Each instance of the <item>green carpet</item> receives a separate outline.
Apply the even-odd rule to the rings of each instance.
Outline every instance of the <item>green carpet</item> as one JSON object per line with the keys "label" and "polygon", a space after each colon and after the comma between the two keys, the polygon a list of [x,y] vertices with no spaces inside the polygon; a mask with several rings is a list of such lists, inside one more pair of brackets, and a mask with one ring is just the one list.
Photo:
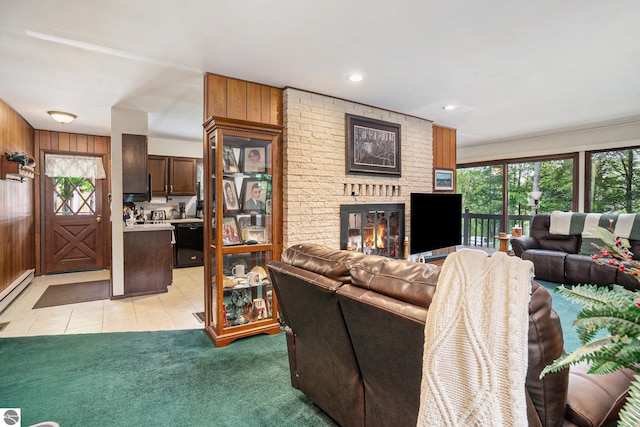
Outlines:
{"label": "green carpet", "polygon": [[58,422],[61,426],[287,426],[336,426],[333,422],[301,393],[290,385],[288,362],[284,332],[274,336],[261,335],[239,340],[224,348],[216,348],[202,330],[114,333],[10,338],[0,339],[0,408],[21,408],[23,426],[50,420]]}
{"label": "green carpet", "polygon": [[561,285],[558,284],[537,279],[535,280],[550,291],[552,298],[552,306],[558,314],[560,318],[563,334],[565,349],[568,353],[576,349],[580,346],[580,341],[575,328],[572,324],[581,308],[578,304],[572,302],[566,299],[558,293],[554,293],[554,289]]}

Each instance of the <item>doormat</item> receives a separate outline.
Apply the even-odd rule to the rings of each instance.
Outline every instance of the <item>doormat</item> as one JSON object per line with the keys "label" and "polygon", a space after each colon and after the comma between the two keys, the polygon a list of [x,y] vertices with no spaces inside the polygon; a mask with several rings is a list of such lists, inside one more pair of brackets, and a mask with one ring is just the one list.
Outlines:
{"label": "doormat", "polygon": [[4,330],[9,324],[11,322],[4,322],[0,323],[0,332]]}
{"label": "doormat", "polygon": [[99,281],[54,285],[49,286],[33,307],[33,309],[86,302],[106,299],[110,298],[110,280]]}
{"label": "doormat", "polygon": [[200,323],[204,323],[204,319],[205,313],[203,312],[197,312],[192,314],[197,318]]}

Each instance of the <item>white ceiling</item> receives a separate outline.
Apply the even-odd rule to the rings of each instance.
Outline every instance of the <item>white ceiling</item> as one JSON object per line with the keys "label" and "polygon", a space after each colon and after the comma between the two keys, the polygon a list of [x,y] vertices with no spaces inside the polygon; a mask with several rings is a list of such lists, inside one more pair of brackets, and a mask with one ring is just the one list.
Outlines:
{"label": "white ceiling", "polygon": [[[154,138],[200,141],[202,133],[203,72],[210,72],[280,87],[291,86],[429,119],[440,125],[457,128],[459,147],[631,121],[640,119],[640,0],[534,0],[447,0],[318,0],[0,0],[0,97],[23,116],[34,128],[109,136],[112,106],[149,112],[149,135]],[[46,114],[46,110],[64,110],[79,116],[72,125],[58,125]],[[355,70],[364,73],[366,79],[358,85],[348,82],[344,77]],[[448,113],[441,108],[446,104],[457,104],[459,108]]]}

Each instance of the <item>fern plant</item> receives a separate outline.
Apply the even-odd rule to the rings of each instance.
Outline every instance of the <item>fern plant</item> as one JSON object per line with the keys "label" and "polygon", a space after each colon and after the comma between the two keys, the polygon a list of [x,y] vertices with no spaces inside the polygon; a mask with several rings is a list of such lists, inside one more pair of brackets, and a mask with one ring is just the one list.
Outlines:
{"label": "fern plant", "polygon": [[[564,298],[581,305],[581,309],[573,323],[576,328],[582,345],[573,352],[562,356],[544,369],[539,377],[563,369],[580,362],[590,362],[589,374],[606,374],[626,367],[640,374],[640,293],[626,289],[620,285],[600,286],[586,284],[570,288],[561,286],[556,289]],[[629,242],[616,236],[612,231],[598,226],[593,233],[604,243],[604,247],[594,244],[600,251],[593,258],[595,262],[614,268],[638,278],[640,263],[632,259],[633,255],[629,250]],[[640,425],[640,375],[635,375],[631,385],[630,394],[624,407],[620,412],[618,426],[628,427]],[[599,331],[609,332],[605,337],[597,338]]]}

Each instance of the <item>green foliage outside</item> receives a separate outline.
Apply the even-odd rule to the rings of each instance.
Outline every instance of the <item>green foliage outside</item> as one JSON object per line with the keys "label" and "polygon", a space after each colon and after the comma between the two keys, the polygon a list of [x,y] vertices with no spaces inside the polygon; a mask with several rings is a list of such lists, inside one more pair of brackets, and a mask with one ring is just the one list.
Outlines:
{"label": "green foliage outside", "polygon": [[[460,167],[457,171],[456,189],[463,197],[463,208],[478,214],[502,214],[503,171],[506,164],[507,169],[508,201],[508,215],[530,215],[534,214],[530,195],[531,191],[542,191],[538,212],[566,211],[573,210],[574,190],[573,174],[574,162],[571,158],[544,161],[496,164],[469,168]],[[608,213],[629,213],[640,212],[640,149],[625,149],[591,154],[591,180],[589,187],[591,198],[591,212]]]}
{"label": "green foliage outside", "polygon": [[632,213],[640,211],[640,149],[627,149],[623,150],[594,153],[592,157],[591,168],[592,176],[590,187],[592,198],[592,212]]}

